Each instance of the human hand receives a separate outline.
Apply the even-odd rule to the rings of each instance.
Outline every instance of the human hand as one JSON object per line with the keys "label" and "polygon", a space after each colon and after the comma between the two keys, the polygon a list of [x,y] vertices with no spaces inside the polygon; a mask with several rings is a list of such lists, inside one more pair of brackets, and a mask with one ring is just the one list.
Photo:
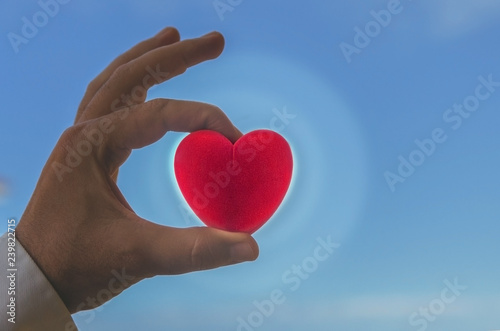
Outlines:
{"label": "human hand", "polygon": [[116,59],[90,83],[79,107],[74,125],[63,133],[46,163],[31,199],[16,229],[16,236],[56,290],[71,313],[91,308],[84,304],[87,297],[95,297],[98,292],[110,286],[111,271],[124,270],[133,277],[127,287],[143,279],[157,275],[169,275],[213,268],[256,259],[258,255],[258,245],[250,235],[242,233],[232,233],[212,228],[200,227],[181,229],[155,224],[139,217],[128,204],[116,184],[118,169],[126,161],[132,150],[146,146],[158,140],[168,131],[190,132],[203,129],[218,131],[234,142],[242,135],[219,108],[214,106],[196,102],[160,99],[145,102],[147,89],[182,73],[188,68],[201,62],[218,57],[224,48],[224,38],[217,32],[200,38],[180,41],[179,33],[173,28],[166,28],[154,37],[140,43]]}

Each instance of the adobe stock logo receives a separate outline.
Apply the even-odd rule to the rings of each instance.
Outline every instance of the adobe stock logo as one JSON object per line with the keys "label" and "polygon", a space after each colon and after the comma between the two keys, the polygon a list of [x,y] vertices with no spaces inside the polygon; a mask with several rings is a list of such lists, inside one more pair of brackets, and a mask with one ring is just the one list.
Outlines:
{"label": "adobe stock logo", "polygon": [[287,298],[286,292],[292,293],[298,290],[305,281],[306,281],[319,269],[320,265],[330,258],[342,244],[333,242],[330,235],[324,238],[320,237],[316,238],[316,245],[310,254],[303,259],[299,264],[294,264],[282,273],[281,280],[283,285],[288,285],[284,290],[282,287],[276,288],[269,292],[267,298],[260,300],[255,300],[252,302],[254,309],[245,316],[238,316],[236,322],[237,322],[236,331],[253,331],[257,330],[263,325],[265,321],[271,317],[278,308],[286,302]]}
{"label": "adobe stock logo", "polygon": [[491,98],[498,88],[500,88],[500,81],[495,81],[492,74],[485,76],[478,76],[478,83],[475,88],[473,93],[465,97],[462,102],[456,103],[451,107],[444,111],[442,115],[443,122],[447,124],[450,128],[437,127],[432,130],[428,138],[414,140],[415,148],[406,156],[398,155],[398,165],[395,172],[387,171],[384,172],[384,178],[391,192],[395,193],[397,184],[402,184],[410,177],[438,150],[439,146],[446,142],[449,137],[449,133],[460,129],[465,121],[481,108],[482,103]]}
{"label": "adobe stock logo", "polygon": [[355,54],[359,55],[362,51],[364,49],[370,45],[373,39],[379,36],[385,28],[389,26],[395,16],[401,14],[404,8],[400,0],[389,0],[386,6],[387,9],[382,9],[378,11],[372,10],[371,9],[370,14],[373,19],[365,24],[364,28],[360,28],[359,26],[355,26],[354,29],[355,34],[353,38],[353,44],[345,42],[341,42],[339,46],[348,64],[352,62],[352,58]]}
{"label": "adobe stock logo", "polygon": [[220,21],[224,21],[226,12],[231,12],[237,7],[242,4],[243,0],[214,0],[212,4],[220,20]]}
{"label": "adobe stock logo", "polygon": [[[76,310],[79,311],[86,324],[89,324],[94,321],[97,312],[102,311],[104,306],[114,297],[137,282],[136,277],[131,275],[127,274],[125,268],[122,268],[121,273],[117,270],[112,270],[111,273],[113,277],[109,280],[107,286],[99,290],[94,297],[89,296],[77,306]],[[73,321],[66,323],[65,331],[78,331],[74,326]]]}
{"label": "adobe stock logo", "polygon": [[437,320],[438,317],[445,313],[446,309],[458,299],[467,288],[467,286],[460,285],[456,277],[453,282],[447,279],[443,281],[445,286],[442,290],[439,297],[431,301],[425,306],[420,308],[409,316],[409,324],[412,326],[419,327],[417,331],[424,331],[428,329],[429,324]]}
{"label": "adobe stock logo", "polygon": [[70,0],[45,0],[39,0],[37,3],[41,10],[34,13],[30,18],[23,16],[21,20],[23,24],[19,35],[13,32],[8,32],[7,37],[16,55],[19,51],[20,44],[28,44],[30,40],[31,40],[38,35],[40,29],[47,25],[51,18],[53,18],[59,13],[60,5],[64,5],[70,2]]}
{"label": "adobe stock logo", "polygon": [[219,195],[230,183],[232,179],[240,174],[243,169],[241,166],[240,162],[243,161],[243,166],[246,167],[255,160],[259,153],[264,151],[274,139],[274,135],[269,132],[261,131],[257,135],[252,137],[248,135],[243,138],[237,148],[233,149],[233,159],[228,161],[225,168],[221,171],[216,173],[212,172],[208,173],[211,180],[200,187],[193,187],[194,197],[192,201],[194,209],[201,211],[207,207],[212,199],[216,199]]}

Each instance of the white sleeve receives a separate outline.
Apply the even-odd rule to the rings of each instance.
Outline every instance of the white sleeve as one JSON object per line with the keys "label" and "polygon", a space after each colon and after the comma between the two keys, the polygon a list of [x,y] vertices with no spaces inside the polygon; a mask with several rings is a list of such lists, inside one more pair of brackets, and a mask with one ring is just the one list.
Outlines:
{"label": "white sleeve", "polygon": [[22,246],[16,239],[15,244],[15,263],[12,254],[8,256],[8,243],[15,241],[6,232],[0,239],[0,272],[1,276],[0,283],[0,303],[2,308],[0,315],[0,330],[45,331],[73,331],[77,329],[68,310],[57,293],[43,273]]}

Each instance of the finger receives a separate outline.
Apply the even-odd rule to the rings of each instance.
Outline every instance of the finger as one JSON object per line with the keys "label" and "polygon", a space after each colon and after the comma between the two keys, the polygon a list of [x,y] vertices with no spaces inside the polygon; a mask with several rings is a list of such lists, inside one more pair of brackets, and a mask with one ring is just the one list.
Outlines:
{"label": "finger", "polygon": [[130,150],[144,147],[153,143],[161,138],[167,131],[186,132],[191,132],[204,129],[216,131],[224,135],[233,143],[241,137],[241,132],[234,126],[226,115],[216,106],[198,102],[166,99],[154,99],[143,104],[120,110],[110,115],[113,125],[104,143],[105,152],[100,154],[108,160],[103,160],[114,169],[121,165],[129,154]]}
{"label": "finger", "polygon": [[184,72],[188,68],[204,61],[218,57],[224,48],[224,39],[221,34],[215,32],[199,38],[181,41],[173,44],[155,49],[117,68],[111,76],[102,86],[88,105],[84,117],[93,118],[99,117],[121,108],[141,103],[146,99],[148,89],[152,86],[163,82]]}
{"label": "finger", "polygon": [[[87,90],[81,102],[76,115],[75,123],[78,122],[85,109],[96,93],[115,71],[119,67],[131,61],[156,48],[174,43],[180,40],[179,32],[174,27],[167,27],[151,38],[143,41],[118,57],[88,85]],[[87,117],[88,120],[91,117]]]}
{"label": "finger", "polygon": [[150,222],[146,227],[144,236],[149,239],[143,248],[144,262],[143,269],[149,276],[178,274],[215,268],[257,259],[259,252],[258,243],[247,233],[234,233],[207,227],[199,227],[180,229],[162,226]]}

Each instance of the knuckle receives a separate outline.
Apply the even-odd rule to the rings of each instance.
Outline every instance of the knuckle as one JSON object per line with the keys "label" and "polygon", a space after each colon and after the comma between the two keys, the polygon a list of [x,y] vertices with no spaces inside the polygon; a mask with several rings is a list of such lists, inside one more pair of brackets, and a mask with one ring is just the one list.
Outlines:
{"label": "knuckle", "polygon": [[153,109],[160,109],[164,108],[168,105],[169,101],[168,99],[157,98],[149,101],[148,102],[149,106]]}
{"label": "knuckle", "polygon": [[130,74],[130,69],[131,71],[130,65],[127,63],[123,64],[122,64],[115,69],[110,78],[110,80],[116,79],[120,79],[126,77]]}
{"label": "knuckle", "polygon": [[67,143],[71,143],[74,141],[78,138],[80,134],[82,129],[82,125],[78,123],[78,125],[71,126],[64,130],[60,137],[59,142],[69,144]]}
{"label": "knuckle", "polygon": [[91,81],[90,82],[87,86],[87,90],[86,91],[90,93],[94,93],[98,90],[99,90],[102,85],[102,82],[100,78],[98,76]]}
{"label": "knuckle", "polygon": [[214,105],[207,104],[205,107],[203,107],[201,115],[203,119],[204,127],[208,128],[217,127],[219,123],[224,123],[227,121],[227,117],[225,113],[218,107]]}
{"label": "knuckle", "polygon": [[72,148],[76,144],[77,140],[81,133],[81,129],[77,126],[72,126],[64,130],[59,139],[53,151],[55,157],[59,160],[63,160],[68,153],[68,148]]}
{"label": "knuckle", "polygon": [[[169,109],[168,105],[171,101],[168,99],[156,98],[158,99],[153,99],[147,102],[148,106],[151,111],[161,112],[165,112],[169,111]],[[162,122],[163,126],[168,127],[169,125],[168,120],[168,116],[160,116],[161,119],[162,117]]]}
{"label": "knuckle", "polygon": [[203,270],[208,268],[210,264],[215,258],[209,242],[201,236],[198,236],[195,241],[192,247],[191,254],[191,263],[193,270]]}
{"label": "knuckle", "polygon": [[195,241],[191,251],[191,259],[190,257],[192,268],[195,270],[202,270],[203,258],[202,256],[203,248],[202,249],[203,244],[201,244],[201,239],[198,237]]}
{"label": "knuckle", "polygon": [[59,139],[57,143],[58,149],[60,151],[66,151],[65,154],[67,153],[67,148],[70,147],[73,149],[81,150],[81,153],[87,155],[93,152],[96,138],[85,133],[94,132],[97,125],[96,121],[92,120],[91,121],[80,123],[70,127],[64,130]]}

